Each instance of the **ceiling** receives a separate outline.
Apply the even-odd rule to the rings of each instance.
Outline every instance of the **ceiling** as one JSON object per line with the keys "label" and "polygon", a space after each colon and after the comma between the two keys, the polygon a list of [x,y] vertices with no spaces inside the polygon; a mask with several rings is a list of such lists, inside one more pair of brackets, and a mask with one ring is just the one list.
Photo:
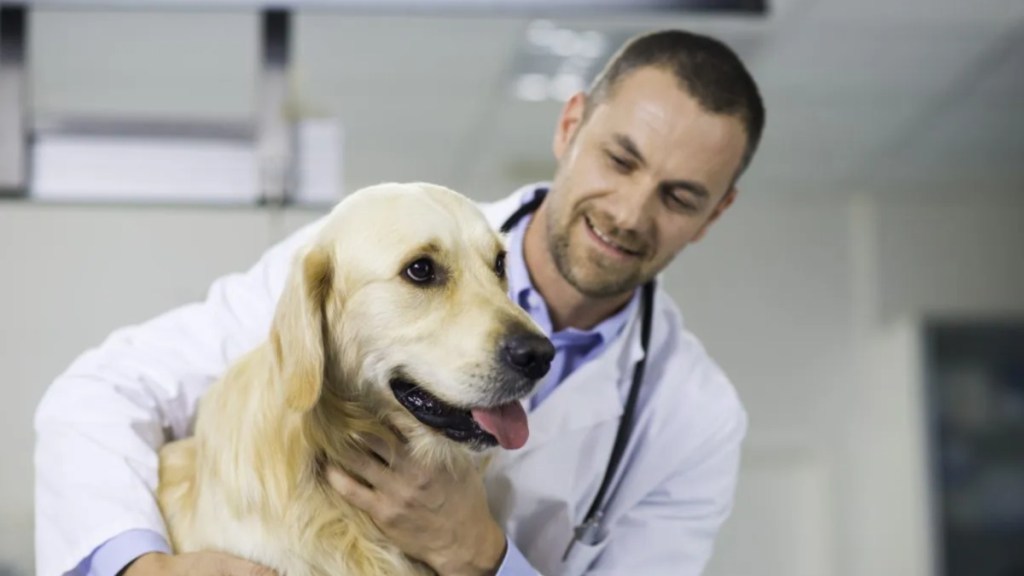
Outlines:
{"label": "ceiling", "polygon": [[[938,198],[980,193],[1015,196],[1024,191],[1024,3],[1019,0],[776,0],[767,17],[639,14],[555,20],[558,26],[603,32],[614,39],[658,27],[679,27],[711,34],[732,45],[749,65],[762,90],[769,116],[763,144],[740,187],[762,198],[833,199],[856,193]],[[302,109],[338,117],[344,129],[344,183],[350,189],[383,180],[428,180],[446,184],[480,198],[497,198],[523,182],[550,177],[553,167],[549,143],[560,103],[518,101],[511,89],[531,20],[519,17],[406,17],[316,12],[299,14],[295,26],[294,89]],[[71,112],[178,113],[195,116],[243,117],[254,109],[256,24],[252,15],[170,14],[151,17],[41,12],[32,23],[33,109],[37,117]]]}

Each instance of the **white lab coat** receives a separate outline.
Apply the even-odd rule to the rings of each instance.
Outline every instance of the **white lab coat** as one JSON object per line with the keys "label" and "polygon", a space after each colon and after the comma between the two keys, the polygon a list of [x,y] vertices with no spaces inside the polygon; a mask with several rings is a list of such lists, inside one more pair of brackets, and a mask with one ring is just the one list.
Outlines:
{"label": "white lab coat", "polygon": [[[527,444],[518,451],[499,453],[486,478],[492,511],[520,550],[541,574],[699,575],[708,560],[717,531],[730,512],[747,418],[732,386],[695,337],[684,329],[678,310],[664,291],[657,291],[648,363],[633,435],[626,450],[597,542],[576,544],[566,564],[560,560],[575,525],[585,513],[602,478],[635,363],[640,356],[638,317],[634,317],[601,356],[579,368],[529,416],[531,433]],[[128,529],[145,528],[166,533],[153,494],[157,482],[158,446],[190,432],[198,398],[233,360],[265,338],[294,252],[319,224],[315,222],[272,248],[248,272],[221,277],[213,284],[205,301],[178,308],[145,323],[114,332],[101,346],[82,355],[50,387],[36,412],[36,573],[46,576],[65,574],[106,540]],[[518,205],[528,186],[507,199],[481,207],[496,229]]]}

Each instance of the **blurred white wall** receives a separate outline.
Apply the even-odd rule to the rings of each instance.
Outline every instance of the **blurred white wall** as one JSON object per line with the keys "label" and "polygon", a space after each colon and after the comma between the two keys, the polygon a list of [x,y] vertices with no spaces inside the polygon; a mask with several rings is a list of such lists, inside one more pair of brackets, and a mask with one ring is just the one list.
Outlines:
{"label": "blurred white wall", "polygon": [[[736,513],[726,531],[711,574],[933,575],[925,448],[919,330],[925,318],[974,315],[1000,317],[1024,312],[1024,269],[1019,264],[1024,232],[1019,225],[1024,201],[987,201],[981,190],[975,198],[956,202],[885,200],[861,194],[840,202],[780,203],[755,193],[722,220],[704,245],[685,255],[672,276],[686,316],[733,376],[751,412],[752,428]],[[781,506],[779,500],[789,501],[802,519],[809,506],[817,506],[817,523],[794,524],[787,516],[761,513],[767,505]],[[762,496],[768,473],[790,492]],[[776,548],[779,532],[792,534],[785,553]],[[803,469],[801,483],[778,480]],[[794,452],[802,455],[800,467],[784,464]],[[763,564],[774,553],[792,564]]]}
{"label": "blurred white wall", "polygon": [[0,346],[0,380],[3,391],[0,414],[0,566],[10,562],[29,573],[32,549],[32,414],[44,388],[80,352],[99,343],[115,326],[141,321],[168,308],[200,297],[211,278],[252,262],[271,238],[271,221],[266,213],[250,210],[188,210],[68,208],[4,202],[0,204]]}

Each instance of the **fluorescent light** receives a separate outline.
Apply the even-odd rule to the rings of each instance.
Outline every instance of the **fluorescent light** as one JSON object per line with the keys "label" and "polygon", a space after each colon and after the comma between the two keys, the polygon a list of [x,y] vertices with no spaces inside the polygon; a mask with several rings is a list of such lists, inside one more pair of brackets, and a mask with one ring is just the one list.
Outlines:
{"label": "fluorescent light", "polygon": [[511,89],[515,97],[524,101],[537,102],[550,100],[564,102],[575,93],[585,90],[587,82],[596,72],[601,60],[608,56],[609,47],[614,43],[603,33],[595,30],[576,30],[560,26],[549,20],[541,19],[531,22],[525,29],[525,37],[517,56]]}
{"label": "fluorescent light", "polygon": [[547,49],[551,43],[553,34],[557,29],[553,22],[546,20],[538,20],[530,23],[526,31],[526,35],[528,42],[540,48]]}
{"label": "fluorescent light", "polygon": [[598,32],[594,31],[585,31],[579,35],[581,46],[578,51],[578,55],[591,59],[597,59],[604,53],[606,44],[604,36]]}
{"label": "fluorescent light", "polygon": [[523,74],[517,80],[515,89],[517,97],[523,100],[534,102],[545,101],[548,97],[548,80],[546,76],[542,74]]}
{"label": "fluorescent light", "polygon": [[548,93],[549,97],[558,101],[565,101],[578,92],[584,90],[584,80],[579,75],[562,73],[550,79]]}
{"label": "fluorescent light", "polygon": [[549,48],[554,55],[562,57],[569,57],[577,54],[578,38],[576,33],[567,29],[558,29],[552,36],[552,41]]}

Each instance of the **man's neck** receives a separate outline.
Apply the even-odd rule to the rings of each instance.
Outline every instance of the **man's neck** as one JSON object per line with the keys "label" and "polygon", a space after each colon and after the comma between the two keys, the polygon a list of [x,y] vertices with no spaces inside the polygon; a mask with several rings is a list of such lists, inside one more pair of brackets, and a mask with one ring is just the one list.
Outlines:
{"label": "man's neck", "polygon": [[559,331],[569,327],[584,330],[591,329],[626,305],[632,297],[632,293],[606,298],[592,298],[581,293],[564,278],[558,269],[552,257],[544,222],[546,205],[542,205],[530,220],[524,235],[523,256],[527,271],[533,285],[546,302],[551,319],[553,331]]}

